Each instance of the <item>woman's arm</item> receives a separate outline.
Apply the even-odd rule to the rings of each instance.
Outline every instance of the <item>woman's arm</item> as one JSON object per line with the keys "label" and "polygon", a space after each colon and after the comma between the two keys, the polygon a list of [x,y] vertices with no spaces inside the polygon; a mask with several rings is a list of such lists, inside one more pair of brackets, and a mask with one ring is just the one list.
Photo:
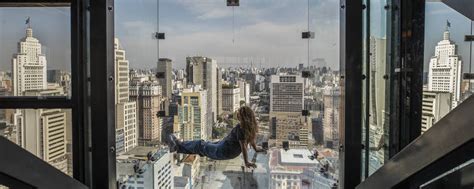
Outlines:
{"label": "woman's arm", "polygon": [[258,146],[257,146],[255,141],[254,140],[251,144],[253,148],[255,151],[256,152],[264,152],[265,150]]}
{"label": "woman's arm", "polygon": [[241,149],[243,156],[244,162],[247,168],[248,167],[256,167],[256,165],[255,164],[248,161],[247,148],[247,143],[246,145],[244,141],[239,141]]}
{"label": "woman's arm", "polygon": [[256,152],[259,152],[261,150],[257,148],[255,141],[254,140],[251,144],[253,148]]}

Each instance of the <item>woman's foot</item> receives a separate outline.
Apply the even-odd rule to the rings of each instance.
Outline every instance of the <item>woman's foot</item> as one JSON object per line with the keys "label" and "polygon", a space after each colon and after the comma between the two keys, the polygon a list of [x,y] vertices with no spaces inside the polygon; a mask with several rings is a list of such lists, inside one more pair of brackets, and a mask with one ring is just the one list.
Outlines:
{"label": "woman's foot", "polygon": [[171,134],[167,136],[167,144],[170,150],[170,152],[174,152],[177,151],[179,142],[177,138],[172,134]]}

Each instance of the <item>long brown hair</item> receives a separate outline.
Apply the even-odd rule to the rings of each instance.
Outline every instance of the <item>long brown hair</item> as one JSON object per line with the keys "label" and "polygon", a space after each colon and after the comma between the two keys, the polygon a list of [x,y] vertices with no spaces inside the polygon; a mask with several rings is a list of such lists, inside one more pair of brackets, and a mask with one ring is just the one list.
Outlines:
{"label": "long brown hair", "polygon": [[258,128],[254,112],[253,113],[252,109],[247,106],[242,106],[244,107],[239,108],[237,112],[237,117],[240,123],[240,125],[244,132],[244,137],[247,144],[252,142],[255,140],[258,130]]}

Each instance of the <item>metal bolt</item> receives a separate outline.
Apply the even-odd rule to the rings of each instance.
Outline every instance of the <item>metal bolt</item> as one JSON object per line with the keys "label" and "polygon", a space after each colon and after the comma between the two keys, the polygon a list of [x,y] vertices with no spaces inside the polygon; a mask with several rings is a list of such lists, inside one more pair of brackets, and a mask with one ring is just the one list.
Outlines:
{"label": "metal bolt", "polygon": [[110,148],[110,152],[115,152],[115,146],[111,146]]}

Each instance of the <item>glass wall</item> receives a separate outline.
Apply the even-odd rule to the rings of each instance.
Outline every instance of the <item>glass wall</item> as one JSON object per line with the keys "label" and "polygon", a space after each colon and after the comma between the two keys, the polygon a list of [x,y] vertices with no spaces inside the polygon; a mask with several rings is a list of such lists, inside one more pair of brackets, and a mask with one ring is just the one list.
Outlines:
{"label": "glass wall", "polygon": [[0,48],[0,96],[71,96],[71,65],[70,8],[66,7],[2,7],[0,10]]}
{"label": "glass wall", "polygon": [[388,126],[389,105],[388,101],[389,97],[389,66],[387,66],[387,54],[386,50],[387,46],[387,23],[387,8],[386,10],[387,1],[375,1],[367,0],[364,12],[364,44],[363,53],[364,63],[363,72],[364,76],[363,84],[364,88],[363,93],[363,118],[362,143],[367,147],[363,149],[363,174],[365,178],[377,169],[382,166],[387,157],[385,151],[388,132]]}
{"label": "glass wall", "polygon": [[[11,97],[37,96],[39,98],[64,96],[71,97],[71,40],[70,7],[48,7],[0,7],[0,98]],[[72,116],[71,109],[61,109],[57,108],[41,109],[27,108],[23,109],[0,109],[0,136],[5,138],[25,149],[33,155],[45,161],[66,174],[72,176]],[[29,104],[23,104],[25,108]]]}
{"label": "glass wall", "polygon": [[[241,1],[238,6],[227,6],[225,1],[209,0],[196,2],[191,0],[177,1],[168,0],[131,2],[124,0],[116,0],[115,5],[115,43],[116,89],[117,177],[120,187],[132,186],[136,188],[203,187],[220,188],[329,188],[337,186],[338,170],[340,88],[339,90],[339,2],[330,0],[316,1]],[[172,134],[182,141],[202,140],[212,142],[223,141],[239,123],[236,112],[241,106],[248,106],[255,114],[258,125],[256,144],[268,150],[264,153],[257,153],[249,147],[248,161],[256,163],[257,169],[247,168],[242,155],[226,160],[215,160],[197,155],[187,155],[180,153],[170,153],[165,143],[168,135]],[[152,173],[160,179],[154,180],[149,178]],[[240,149],[238,144],[229,148]]]}
{"label": "glass wall", "polygon": [[[410,125],[415,127],[421,126],[421,133],[427,132],[433,125],[466,99],[472,94],[472,79],[471,58],[473,54],[471,41],[466,40],[472,35],[472,18],[467,17],[468,13],[453,8],[444,3],[429,1],[425,3],[424,38],[423,81],[422,85],[412,85],[418,74],[411,71],[417,65],[406,65],[403,61],[417,61],[405,58],[417,58],[408,52],[413,49],[397,52],[406,57],[397,57],[395,53],[403,46],[396,36],[399,31],[395,29],[391,35],[387,30],[400,27],[399,20],[392,18],[394,13],[389,11],[394,9],[390,1],[376,1],[366,0],[363,15],[364,38],[363,53],[364,64],[363,71],[363,81],[362,142],[364,147],[362,151],[363,163],[362,178],[368,177],[384,164],[389,158],[389,144],[393,145],[393,153],[397,153],[396,146],[410,141],[404,141],[400,138],[408,138],[409,130],[403,124],[411,124],[406,119],[411,116],[406,113],[418,108],[413,106],[413,102],[417,94],[411,94],[410,91],[417,91],[414,87],[423,87],[421,107],[421,121],[420,125]],[[404,25],[401,40],[407,40],[405,46],[418,46],[408,39],[416,37],[410,33],[417,30]],[[400,14],[411,14],[409,12]],[[392,52],[388,52],[392,48]]]}
{"label": "glass wall", "polygon": [[467,41],[466,38],[473,35],[472,18],[467,18],[462,10],[456,10],[445,4],[440,2],[427,2],[426,6],[424,64],[424,73],[422,115],[422,133],[427,132],[433,125],[466,99],[473,93],[472,60],[472,41]]}
{"label": "glass wall", "polygon": [[0,109],[0,137],[3,137],[25,149],[33,155],[43,160],[59,170],[70,176],[73,174],[72,137],[72,118],[71,109]]}

